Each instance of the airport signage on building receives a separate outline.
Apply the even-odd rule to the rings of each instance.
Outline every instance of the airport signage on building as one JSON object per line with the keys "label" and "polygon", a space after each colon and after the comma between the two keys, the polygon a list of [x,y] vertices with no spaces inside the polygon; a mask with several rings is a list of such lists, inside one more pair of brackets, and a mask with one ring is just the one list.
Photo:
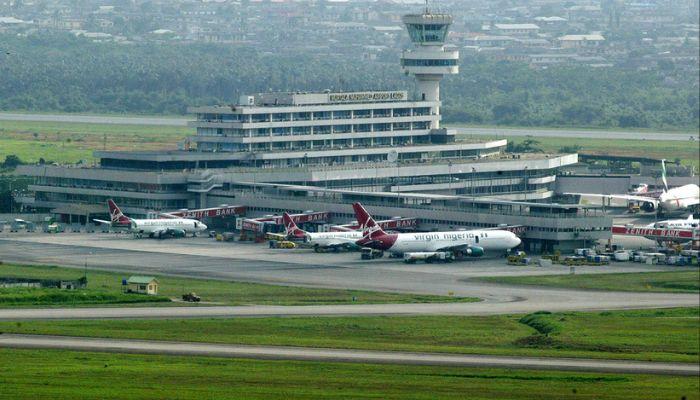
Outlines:
{"label": "airport signage on building", "polygon": [[362,102],[367,101],[399,101],[407,99],[407,92],[403,91],[384,91],[382,92],[360,92],[338,93],[333,93],[329,94],[329,101],[333,103]]}
{"label": "airport signage on building", "polygon": [[622,235],[635,236],[650,237],[662,239],[692,239],[694,235],[692,230],[671,229],[644,227],[612,226],[612,233],[616,235]]}
{"label": "airport signage on building", "polygon": [[[381,228],[386,230],[403,229],[415,229],[417,226],[417,218],[408,217],[404,218],[396,218],[389,220],[375,221]],[[353,224],[341,225],[337,227],[332,227],[330,231],[344,231],[348,229],[356,230],[361,228],[357,223]]]}
{"label": "airport signage on building", "polygon": [[220,217],[241,215],[245,214],[246,206],[224,206],[222,207],[218,207],[195,210],[186,210],[169,213],[171,215],[184,218],[188,218],[201,219],[205,217],[214,218]]}

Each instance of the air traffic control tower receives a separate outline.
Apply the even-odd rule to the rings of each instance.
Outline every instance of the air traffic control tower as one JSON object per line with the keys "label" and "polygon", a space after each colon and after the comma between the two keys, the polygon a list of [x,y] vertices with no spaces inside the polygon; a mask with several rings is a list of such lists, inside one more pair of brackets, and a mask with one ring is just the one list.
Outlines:
{"label": "air traffic control tower", "polygon": [[[412,14],[404,15],[402,19],[408,31],[410,38],[414,45],[414,49],[404,51],[401,58],[402,69],[407,74],[414,75],[417,82],[418,100],[439,102],[434,111],[434,115],[440,115],[440,92],[439,87],[440,81],[445,74],[457,74],[459,70],[458,63],[460,53],[456,50],[445,50],[445,41],[453,18],[450,14],[431,13],[427,5],[422,14]],[[439,129],[439,118],[433,121],[431,129]]]}

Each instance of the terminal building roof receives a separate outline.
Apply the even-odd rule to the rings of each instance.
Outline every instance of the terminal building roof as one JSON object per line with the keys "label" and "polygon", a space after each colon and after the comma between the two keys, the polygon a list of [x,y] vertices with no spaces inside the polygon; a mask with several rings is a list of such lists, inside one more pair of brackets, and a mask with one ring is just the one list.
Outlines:
{"label": "terminal building roof", "polygon": [[253,95],[245,95],[240,97],[239,102],[237,106],[290,106],[313,105],[354,103],[370,103],[385,102],[408,101],[408,96],[407,91],[402,91],[373,91],[351,92],[332,92],[328,91],[320,92],[282,92],[260,93]]}

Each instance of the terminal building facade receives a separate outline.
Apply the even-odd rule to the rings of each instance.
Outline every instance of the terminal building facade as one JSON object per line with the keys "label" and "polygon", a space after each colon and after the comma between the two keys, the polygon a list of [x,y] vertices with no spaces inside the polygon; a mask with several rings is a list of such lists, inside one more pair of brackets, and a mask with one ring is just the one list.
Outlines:
{"label": "terminal building facade", "polygon": [[[196,118],[189,124],[196,132],[176,151],[125,152],[96,151],[99,167],[28,165],[19,167],[19,173],[35,177],[30,194],[18,198],[25,208],[54,213],[87,222],[93,216],[105,214],[105,201],[112,197],[126,212],[135,216],[146,215],[150,212],[214,206],[222,203],[239,204],[243,197],[230,197],[231,189],[260,184],[292,185],[299,192],[306,186],[310,194],[317,189],[356,192],[360,199],[378,201],[370,192],[387,201],[386,193],[402,198],[407,195],[455,196],[460,201],[502,202],[551,203],[558,170],[577,162],[577,155],[506,154],[506,140],[475,142],[461,141],[454,131],[441,127],[439,82],[444,75],[458,73],[458,52],[443,45],[452,19],[449,15],[426,12],[403,17],[414,48],[402,54],[401,65],[404,72],[417,78],[416,92],[396,91],[264,93],[242,96],[235,105],[194,107],[189,110]],[[268,213],[274,209],[283,212],[284,202],[277,202],[278,207],[247,207],[251,212]],[[473,214],[462,213],[463,221],[466,227]],[[401,216],[399,204],[393,204],[392,211]],[[492,227],[504,222],[502,218],[493,218]]]}

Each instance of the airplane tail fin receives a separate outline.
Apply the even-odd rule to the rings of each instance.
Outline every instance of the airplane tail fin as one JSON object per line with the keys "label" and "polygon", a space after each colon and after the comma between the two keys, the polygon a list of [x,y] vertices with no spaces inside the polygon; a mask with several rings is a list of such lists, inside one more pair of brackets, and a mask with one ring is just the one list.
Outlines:
{"label": "airplane tail fin", "polygon": [[665,191],[668,191],[668,185],[666,176],[666,172],[665,159],[663,159],[661,160],[662,172],[662,176],[661,174],[662,181],[664,185]]}
{"label": "airplane tail fin", "polygon": [[131,220],[125,216],[116,204],[112,199],[108,199],[108,204],[111,222],[114,224],[130,224]]}
{"label": "airplane tail fin", "polygon": [[372,217],[361,204],[362,203],[353,203],[353,209],[355,213],[359,225],[363,232],[363,236],[370,236],[376,233],[376,234],[381,235],[385,233],[380,226],[376,223]]}
{"label": "airplane tail fin", "polygon": [[283,221],[285,228],[285,232],[287,236],[303,237],[305,232],[296,225],[292,218],[286,211],[283,215]]}

